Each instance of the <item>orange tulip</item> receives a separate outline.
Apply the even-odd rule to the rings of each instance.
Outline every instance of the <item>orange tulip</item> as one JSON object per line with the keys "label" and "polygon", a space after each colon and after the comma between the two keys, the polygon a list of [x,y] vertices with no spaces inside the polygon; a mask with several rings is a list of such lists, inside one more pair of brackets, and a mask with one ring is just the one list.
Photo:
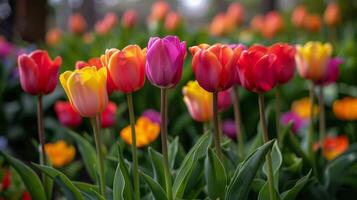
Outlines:
{"label": "orange tulip", "polygon": [[304,19],[304,25],[305,29],[306,29],[311,32],[316,32],[320,31],[322,25],[321,18],[319,15],[315,14],[310,14],[312,15],[307,15]]}
{"label": "orange tulip", "polygon": [[344,135],[340,135],[342,136],[332,137],[330,136],[325,138],[325,139],[323,142],[323,153],[324,157],[328,160],[333,160],[347,150],[349,146],[349,142],[347,137]]}
{"label": "orange tulip", "polygon": [[83,16],[79,13],[75,13],[71,15],[69,19],[68,24],[69,29],[72,33],[77,34],[79,35],[84,33],[87,27],[87,25],[86,21]]}
{"label": "orange tulip", "polygon": [[166,16],[165,23],[165,28],[169,31],[173,31],[177,30],[177,29],[179,26],[181,22],[181,16],[176,12],[171,12]]}
{"label": "orange tulip", "polygon": [[335,2],[331,2],[327,7],[324,14],[324,21],[328,26],[332,27],[338,25],[341,21],[341,13],[339,5]]}
{"label": "orange tulip", "polygon": [[152,5],[151,9],[150,20],[154,21],[158,21],[163,20],[170,10],[170,6],[166,1],[162,0],[158,0]]}
{"label": "orange tulip", "polygon": [[[295,113],[300,117],[303,119],[309,119],[311,114],[311,106],[310,99],[307,97],[306,97],[299,100],[294,101],[292,104],[291,111]],[[317,116],[319,109],[317,105],[314,105],[314,116]]]}
{"label": "orange tulip", "polygon": [[233,20],[236,25],[241,25],[244,20],[244,7],[239,3],[235,2],[230,4],[227,10],[227,16]]}
{"label": "orange tulip", "polygon": [[347,97],[344,98],[339,100],[336,100],[333,104],[333,111],[335,115],[338,119],[345,120],[357,120],[357,98]]}
{"label": "orange tulip", "polygon": [[216,36],[222,36],[226,33],[225,20],[226,17],[224,13],[218,13],[213,19],[210,25],[210,31],[211,35]]}
{"label": "orange tulip", "polygon": [[296,27],[303,27],[304,25],[305,18],[308,14],[306,9],[305,6],[301,5],[299,6],[298,6],[293,10],[292,15],[292,19],[291,17],[292,24]]}
{"label": "orange tulip", "polygon": [[256,31],[260,31],[259,32],[263,29],[264,25],[264,16],[262,15],[257,15],[253,17],[250,23],[251,28]]}
{"label": "orange tulip", "polygon": [[108,68],[109,74],[117,90],[126,93],[131,93],[136,91],[143,87],[145,80],[145,73],[146,53],[146,49],[142,50],[139,46],[135,45],[130,45],[121,50],[113,49],[106,50],[106,54],[101,56],[102,63],[106,64]]}
{"label": "orange tulip", "polygon": [[74,159],[75,153],[76,152],[74,147],[70,145],[68,145],[64,140],[60,140],[54,143],[49,143],[45,144],[45,151],[49,159],[54,167],[61,167],[67,164],[68,164]]}
{"label": "orange tulip", "polygon": [[55,46],[59,44],[61,40],[62,36],[62,30],[58,28],[52,28],[54,29],[50,29],[46,34],[46,44],[50,46]]}

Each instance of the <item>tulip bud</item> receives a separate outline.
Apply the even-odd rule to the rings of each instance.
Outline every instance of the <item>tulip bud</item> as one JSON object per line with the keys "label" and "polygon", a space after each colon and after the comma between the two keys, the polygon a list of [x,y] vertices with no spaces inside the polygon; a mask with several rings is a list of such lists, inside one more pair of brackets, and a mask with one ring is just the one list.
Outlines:
{"label": "tulip bud", "polygon": [[106,50],[106,54],[101,56],[101,60],[103,64],[107,64],[109,74],[115,86],[116,90],[126,93],[131,93],[136,91],[143,87],[145,80],[145,71],[146,53],[146,49],[142,50],[139,46],[135,45],[130,45],[121,50],[116,49],[112,49]]}
{"label": "tulip bud", "polygon": [[171,12],[166,16],[165,21],[165,28],[169,31],[173,31],[177,30],[181,22],[181,16],[177,13],[175,12]]}
{"label": "tulip bud", "polygon": [[102,113],[106,107],[108,103],[108,96],[106,88],[107,72],[106,68],[101,68],[98,70],[94,67],[85,67],[81,69],[77,69],[73,71],[66,71],[60,75],[60,81],[65,91],[70,102],[73,107],[81,116],[86,117],[95,117]]}
{"label": "tulip bud", "polygon": [[153,37],[149,39],[147,50],[147,61],[145,69],[148,80],[154,85],[161,88],[169,88],[173,87],[181,80],[183,64],[186,54],[186,42],[181,42],[177,36],[167,36],[163,38]]}
{"label": "tulip bud", "polygon": [[75,127],[80,125],[82,121],[82,119],[80,115],[75,111],[70,103],[65,101],[57,101],[55,104],[54,109],[56,113],[58,119],[61,124],[68,127]]}
{"label": "tulip bud", "polygon": [[170,6],[166,1],[162,0],[158,0],[152,5],[151,9],[150,20],[155,21],[159,21],[164,19],[167,14],[170,10]]}
{"label": "tulip bud", "polygon": [[192,118],[197,121],[201,122],[205,122],[210,120],[211,119],[213,115],[213,111],[212,107],[213,97],[212,93],[208,92],[201,87],[198,83],[197,81],[189,81],[183,88],[184,101]]}
{"label": "tulip bud", "polygon": [[20,81],[23,90],[28,93],[34,95],[43,95],[51,93],[55,88],[57,86],[59,69],[62,61],[59,56],[52,60],[51,59],[46,51],[41,50],[37,50],[28,55],[23,54],[18,57],[18,61]]}
{"label": "tulip bud", "polygon": [[109,101],[107,106],[103,112],[102,111],[101,118],[101,126],[102,128],[106,128],[110,127],[114,125],[116,121],[116,113],[117,107],[115,103],[110,101]]}
{"label": "tulip bud", "polygon": [[250,91],[259,93],[263,92],[267,92],[274,88],[277,83],[277,79],[275,70],[278,66],[277,57],[275,54],[268,52],[268,48],[260,45],[254,45],[248,49],[243,51],[237,63],[236,68],[238,71],[241,83],[244,88]]}
{"label": "tulip bud", "polygon": [[201,87],[210,92],[217,92],[225,90],[233,86],[235,79],[236,74],[231,72],[235,72],[234,67],[242,49],[237,48],[233,49],[230,46],[221,44],[216,44],[212,46],[206,45],[202,45],[191,47],[190,51],[193,56],[192,63],[193,71],[197,80]]}

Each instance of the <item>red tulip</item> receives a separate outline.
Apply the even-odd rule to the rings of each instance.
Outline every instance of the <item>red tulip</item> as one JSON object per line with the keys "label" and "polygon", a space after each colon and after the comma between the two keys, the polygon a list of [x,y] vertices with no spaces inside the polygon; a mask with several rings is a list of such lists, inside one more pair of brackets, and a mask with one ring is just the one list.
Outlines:
{"label": "red tulip", "polygon": [[70,103],[71,102],[63,101],[57,101],[54,106],[55,111],[58,119],[61,124],[68,127],[75,127],[80,125],[82,121],[82,119],[80,115],[78,113],[72,106]]}
{"label": "red tulip", "polygon": [[108,105],[107,106],[104,111],[103,111],[101,116],[102,128],[107,128],[113,126],[115,123],[115,116],[117,109],[117,105],[113,102],[109,101]]}
{"label": "red tulip", "polygon": [[262,92],[266,92],[272,89],[277,83],[276,74],[275,69],[278,68],[278,60],[276,55],[268,52],[268,50],[266,47],[259,45],[254,45],[247,50],[244,50],[241,54],[236,66],[238,71],[242,86],[248,90],[254,92],[260,93]]}
{"label": "red tulip", "polygon": [[192,63],[193,71],[197,80],[201,87],[210,92],[216,92],[223,91],[231,87],[234,83],[235,75],[236,74],[231,72],[234,71],[234,66],[238,58],[241,51],[239,48],[232,49],[229,45],[217,44],[210,46],[206,44],[200,44],[202,45],[191,47],[190,51],[193,56]]}
{"label": "red tulip", "polygon": [[52,60],[51,59],[46,51],[41,50],[37,50],[28,55],[23,54],[18,57],[18,61],[20,81],[22,87],[24,91],[30,94],[35,95],[42,95],[51,93],[55,88],[57,84],[58,80],[59,67],[60,67],[62,60],[59,56]]}
{"label": "red tulip", "polygon": [[218,93],[218,110],[222,112],[230,108],[231,104],[231,94],[230,89],[223,91]]}
{"label": "red tulip", "polygon": [[3,175],[1,183],[2,185],[2,190],[6,190],[10,187],[11,183],[11,171],[9,170],[5,170]]}
{"label": "red tulip", "polygon": [[280,64],[276,65],[275,64],[276,76],[277,81],[279,84],[283,84],[287,82],[293,77],[295,70],[295,57],[296,49],[292,46],[285,43],[277,43],[269,47],[269,53],[274,53],[277,57],[277,62]]}

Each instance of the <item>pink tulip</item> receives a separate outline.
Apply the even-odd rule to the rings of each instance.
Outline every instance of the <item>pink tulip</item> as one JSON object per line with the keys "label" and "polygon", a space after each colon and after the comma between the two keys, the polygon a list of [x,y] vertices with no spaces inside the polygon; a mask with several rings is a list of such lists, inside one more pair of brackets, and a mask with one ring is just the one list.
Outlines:
{"label": "pink tulip", "polygon": [[80,115],[74,110],[70,103],[71,102],[63,101],[57,101],[55,104],[54,109],[56,113],[58,119],[61,124],[67,127],[75,127],[80,125],[82,121],[82,119]]}

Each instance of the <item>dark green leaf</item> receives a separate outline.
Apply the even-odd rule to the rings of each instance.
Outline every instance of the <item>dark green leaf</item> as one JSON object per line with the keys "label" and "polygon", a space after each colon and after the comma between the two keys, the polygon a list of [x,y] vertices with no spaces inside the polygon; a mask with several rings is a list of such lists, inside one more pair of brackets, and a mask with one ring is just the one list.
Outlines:
{"label": "dark green leaf", "polygon": [[92,200],[105,200],[105,198],[101,195],[100,195],[98,191],[98,187],[96,185],[92,185],[87,183],[81,182],[77,182],[73,181],[72,183],[77,187],[85,198]]}
{"label": "dark green leaf", "polygon": [[237,168],[226,190],[226,200],[243,200],[247,199],[249,192],[250,187],[253,180],[258,170],[263,163],[265,159],[265,157],[268,152],[272,147],[275,141],[276,140],[272,140],[265,144],[260,147],[243,161],[243,163],[240,168]]}
{"label": "dark green leaf", "polygon": [[165,176],[163,162],[163,157],[161,154],[150,147],[149,148],[149,155],[151,159],[152,166],[154,174],[154,178],[156,181],[158,183],[164,187],[165,190]]}
{"label": "dark green leaf", "polygon": [[311,174],[311,169],[308,174],[297,181],[295,185],[290,189],[281,194],[281,199],[284,200],[294,200],[298,194],[308,181]]}
{"label": "dark green leaf", "polygon": [[129,200],[133,199],[133,191],[131,181],[128,170],[125,163],[123,158],[122,155],[119,144],[118,145],[118,153],[119,161],[115,174],[113,185],[113,200]]}
{"label": "dark green leaf", "polygon": [[208,194],[211,199],[224,199],[224,196],[225,188],[227,184],[227,180],[225,168],[215,152],[211,149],[209,149],[208,153],[205,160],[205,165],[204,169],[205,173],[205,179],[206,181]]}
{"label": "dark green leaf", "polygon": [[2,151],[1,150],[1,154],[6,160],[16,171],[20,176],[31,196],[33,198],[31,199],[46,200],[46,194],[40,179],[36,173],[29,167],[27,166],[19,160],[13,157]]}
{"label": "dark green leaf", "polygon": [[159,183],[155,182],[155,180],[149,176],[142,172],[140,173],[148,185],[151,190],[152,193],[155,199],[156,200],[167,200],[166,194],[162,187],[161,187]]}
{"label": "dark green leaf", "polygon": [[176,137],[175,138],[171,143],[170,141],[168,150],[169,164],[171,171],[174,167],[175,162],[177,153],[178,153],[179,143],[179,139],[180,138]]}

